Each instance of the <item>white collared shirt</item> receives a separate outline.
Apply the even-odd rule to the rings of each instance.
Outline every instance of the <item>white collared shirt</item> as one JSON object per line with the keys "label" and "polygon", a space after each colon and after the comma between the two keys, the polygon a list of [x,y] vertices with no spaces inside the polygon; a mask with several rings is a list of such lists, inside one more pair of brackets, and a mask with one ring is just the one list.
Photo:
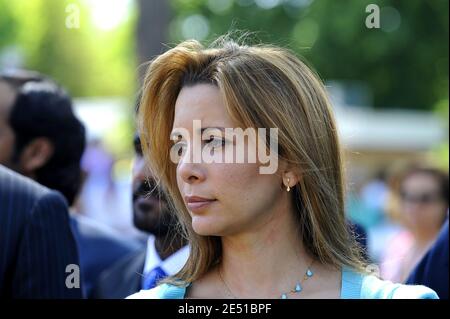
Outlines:
{"label": "white collared shirt", "polygon": [[162,268],[166,274],[170,276],[175,274],[180,271],[186,262],[188,258],[189,254],[189,246],[187,245],[183,247],[170,256],[163,260],[162,261],[160,257],[157,252],[155,245],[155,237],[152,235],[150,235],[147,242],[147,248],[146,255],[143,272],[145,274],[149,272],[158,266]]}

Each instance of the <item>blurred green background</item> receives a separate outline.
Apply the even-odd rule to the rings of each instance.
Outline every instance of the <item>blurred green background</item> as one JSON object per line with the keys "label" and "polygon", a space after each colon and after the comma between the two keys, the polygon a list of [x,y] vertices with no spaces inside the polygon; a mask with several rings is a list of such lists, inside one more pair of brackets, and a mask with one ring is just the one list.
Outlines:
{"label": "blurred green background", "polygon": [[[147,20],[147,28],[166,29],[166,43],[176,43],[186,38],[196,38],[207,42],[219,35],[235,29],[254,31],[260,41],[287,46],[304,56],[316,69],[324,79],[356,80],[365,82],[371,87],[374,107],[398,107],[424,109],[431,109],[443,100],[448,99],[448,44],[449,22],[448,18],[449,2],[445,0],[366,1],[362,0],[293,0],[289,1],[273,0],[184,0],[162,1],[149,0],[150,4],[160,2],[170,8],[170,18],[159,26]],[[143,1],[65,0],[0,0],[0,52],[15,50],[25,67],[39,70],[54,77],[64,84],[74,96],[132,95],[136,88],[135,71],[137,67],[135,26],[137,22],[137,11],[145,21],[145,13],[140,10]],[[381,7],[381,29],[367,29],[364,24],[367,14],[365,8],[371,2]],[[69,4],[76,4],[80,9],[80,28],[69,29],[64,25],[69,13],[65,11]]]}

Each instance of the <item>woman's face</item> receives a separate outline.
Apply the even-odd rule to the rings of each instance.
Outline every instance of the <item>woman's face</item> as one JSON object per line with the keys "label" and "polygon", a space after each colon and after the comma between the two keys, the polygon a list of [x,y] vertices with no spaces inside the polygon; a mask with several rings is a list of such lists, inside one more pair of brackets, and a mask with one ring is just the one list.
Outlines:
{"label": "woman's face", "polygon": [[426,173],[414,173],[406,178],[402,183],[401,188],[401,208],[404,219],[405,218],[407,225],[415,231],[428,234],[438,232],[441,226],[447,209],[447,205],[443,199],[436,178]]}
{"label": "woman's face", "polygon": [[[276,174],[259,174],[259,163],[207,163],[203,161],[199,163],[193,163],[191,153],[193,149],[194,120],[201,120],[201,127],[202,131],[208,128],[236,128],[227,111],[219,90],[216,86],[208,84],[195,84],[197,85],[184,87],[180,92],[177,99],[172,133],[179,132],[175,134],[179,139],[175,144],[182,147],[179,153],[180,157],[177,167],[177,180],[179,191],[192,218],[192,225],[195,232],[201,235],[213,235],[220,236],[231,235],[246,231],[255,230],[270,220],[283,204],[280,198],[283,191],[280,173],[281,163]],[[207,135],[209,139],[201,142],[202,150],[206,150],[214,159],[224,159],[224,145],[235,145],[235,141],[227,141],[219,132],[212,132]],[[180,132],[189,133],[189,138]],[[244,145],[249,145],[247,139]]]}

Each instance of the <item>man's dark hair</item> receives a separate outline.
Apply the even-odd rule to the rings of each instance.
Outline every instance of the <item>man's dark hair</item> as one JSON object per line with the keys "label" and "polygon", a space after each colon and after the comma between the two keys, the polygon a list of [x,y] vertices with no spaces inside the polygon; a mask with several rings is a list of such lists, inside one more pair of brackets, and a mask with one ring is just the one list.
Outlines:
{"label": "man's dark hair", "polygon": [[66,198],[71,206],[81,186],[82,174],[80,163],[85,146],[85,129],[83,125],[74,114],[71,100],[64,90],[52,81],[44,80],[39,82],[29,81],[22,85],[18,91],[17,97],[10,114],[9,123],[15,133],[15,145],[14,160],[17,160],[24,149],[33,139],[40,137],[48,138],[53,146],[53,154],[45,165],[35,172],[37,182],[52,189],[60,191]]}

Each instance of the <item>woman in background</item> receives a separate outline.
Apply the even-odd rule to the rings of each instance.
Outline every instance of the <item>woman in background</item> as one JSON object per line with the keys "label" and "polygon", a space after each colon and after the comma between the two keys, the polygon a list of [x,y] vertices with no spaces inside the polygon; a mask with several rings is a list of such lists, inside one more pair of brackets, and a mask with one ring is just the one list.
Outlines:
{"label": "woman in background", "polygon": [[395,217],[405,229],[398,233],[392,240],[385,252],[381,265],[381,274],[383,278],[395,282],[405,282],[408,276],[433,243],[435,240],[446,218],[449,202],[449,183],[447,174],[437,169],[417,166],[409,169],[399,177],[397,184],[393,189],[394,197],[399,201],[394,205],[398,211]]}

